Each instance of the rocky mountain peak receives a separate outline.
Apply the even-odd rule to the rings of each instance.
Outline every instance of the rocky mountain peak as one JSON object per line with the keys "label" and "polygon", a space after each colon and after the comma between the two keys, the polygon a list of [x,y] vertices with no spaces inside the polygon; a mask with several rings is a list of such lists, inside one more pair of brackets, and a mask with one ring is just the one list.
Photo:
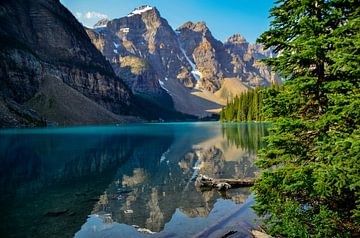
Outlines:
{"label": "rocky mountain peak", "polygon": [[181,30],[186,28],[190,28],[195,24],[191,21],[189,21],[180,26],[175,30],[180,31],[181,31]]}
{"label": "rocky mountain peak", "polygon": [[95,28],[99,28],[106,27],[108,23],[110,20],[106,18],[104,19],[102,19],[97,22],[93,27],[95,30]]}
{"label": "rocky mountain peak", "polygon": [[204,33],[209,32],[209,30],[205,22],[200,22],[194,23],[190,21],[187,22],[181,26],[177,28],[177,31],[190,30],[196,32],[200,32]]}
{"label": "rocky mountain peak", "polygon": [[244,37],[242,35],[238,34],[235,34],[229,38],[225,41],[225,43],[229,43],[237,45],[248,43]]}
{"label": "rocky mountain peak", "polygon": [[202,22],[198,22],[194,24],[194,29],[195,31],[199,31],[203,32],[205,31],[209,31],[209,30],[205,22],[203,20]]}
{"label": "rocky mountain peak", "polygon": [[133,10],[132,12],[127,15],[127,17],[131,17],[139,15],[144,15],[148,14],[155,15],[159,17],[160,17],[160,14],[158,10],[154,7],[147,5],[143,5],[145,6],[142,6]]}
{"label": "rocky mountain peak", "polygon": [[155,7],[147,6],[142,6],[134,10],[127,16],[111,20],[104,29],[88,29],[88,34],[91,38],[96,46],[111,63],[116,74],[121,77],[132,91],[136,94],[146,95],[161,104],[165,102],[171,102],[171,98],[167,92],[164,82],[171,78],[176,78],[182,69],[184,64],[188,69],[191,65],[186,65],[186,61],[179,48],[176,34],[168,23],[167,20],[161,17],[159,12]]}

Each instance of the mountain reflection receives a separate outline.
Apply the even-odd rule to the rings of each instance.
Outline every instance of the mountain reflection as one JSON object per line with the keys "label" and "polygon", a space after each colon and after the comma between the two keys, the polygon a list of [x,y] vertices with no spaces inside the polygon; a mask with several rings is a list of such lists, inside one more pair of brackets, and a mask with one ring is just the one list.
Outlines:
{"label": "mountain reflection", "polygon": [[42,129],[19,131],[0,131],[0,191],[2,195],[0,199],[0,205],[2,213],[0,227],[0,233],[6,237],[72,237],[85,221],[87,216],[91,211],[98,198],[113,179],[118,168],[135,155],[140,153],[136,148],[159,150],[159,154],[163,153],[173,140],[171,131],[167,135],[149,132],[139,133],[140,128],[135,127],[130,129],[118,128],[100,128],[92,129],[88,128],[68,129]]}
{"label": "mountain reflection", "polygon": [[106,236],[129,237],[142,237],[145,233],[160,237],[167,236],[191,236],[206,231],[220,222],[232,225],[226,218],[229,214],[240,215],[240,211],[246,213],[246,218],[239,218],[244,226],[251,226],[252,213],[250,208],[242,211],[241,204],[247,201],[251,191],[247,188],[231,190],[226,194],[221,194],[216,191],[198,191],[194,185],[194,180],[199,173],[218,178],[230,178],[253,177],[257,170],[254,164],[256,150],[262,146],[260,139],[266,132],[266,125],[259,124],[179,123],[181,124],[154,124],[112,127],[99,127],[56,129],[44,129],[13,131],[0,131],[0,165],[1,219],[0,232],[7,237],[71,237],[77,232],[75,237],[101,237]]}
{"label": "mountain reflection", "polygon": [[[106,190],[104,194],[108,197],[106,204],[96,205],[92,211],[92,215],[102,215],[106,214],[105,218],[111,217],[112,222],[122,223],[138,228],[145,228],[148,233],[161,232],[164,228],[165,224],[169,222],[177,209],[190,218],[201,217],[207,217],[217,201],[222,195],[216,191],[198,191],[193,184],[198,172],[216,178],[237,178],[254,177],[257,170],[254,164],[255,152],[261,145],[260,139],[266,132],[264,124],[224,124],[215,131],[212,125],[210,128],[200,127],[187,128],[187,132],[174,129],[174,141],[164,154],[146,153],[145,157],[141,155],[132,156],[118,171],[115,179]],[[251,193],[247,187],[242,189],[232,190],[225,195],[227,199],[231,199],[236,204],[243,204]]]}

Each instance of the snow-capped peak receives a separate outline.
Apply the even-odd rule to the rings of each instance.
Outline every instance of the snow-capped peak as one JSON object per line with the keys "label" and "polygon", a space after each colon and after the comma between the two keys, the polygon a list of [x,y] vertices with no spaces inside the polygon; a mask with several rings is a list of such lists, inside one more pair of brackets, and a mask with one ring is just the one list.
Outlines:
{"label": "snow-capped peak", "polygon": [[107,27],[107,25],[110,20],[106,18],[104,19],[102,19],[96,23],[93,27],[93,29],[102,28]]}
{"label": "snow-capped peak", "polygon": [[129,14],[128,13],[128,17],[130,17],[136,15],[140,15],[145,12],[149,11],[153,9],[153,7],[146,5],[147,6],[143,6],[138,8],[134,10]]}

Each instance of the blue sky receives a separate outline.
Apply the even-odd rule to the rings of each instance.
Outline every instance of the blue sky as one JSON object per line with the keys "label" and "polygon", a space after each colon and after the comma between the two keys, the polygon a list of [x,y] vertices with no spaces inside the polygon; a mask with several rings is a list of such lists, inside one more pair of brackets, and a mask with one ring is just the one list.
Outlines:
{"label": "blue sky", "polygon": [[268,17],[269,11],[273,5],[273,0],[59,0],[86,26],[91,26],[100,19],[106,17],[111,19],[125,16],[135,8],[144,5],[148,5],[157,7],[163,17],[167,19],[169,23],[174,29],[188,21],[198,22],[199,21],[205,21],[215,37],[220,40],[223,41],[235,33],[239,33],[245,37],[248,41],[253,43],[262,32],[268,29],[269,21]]}

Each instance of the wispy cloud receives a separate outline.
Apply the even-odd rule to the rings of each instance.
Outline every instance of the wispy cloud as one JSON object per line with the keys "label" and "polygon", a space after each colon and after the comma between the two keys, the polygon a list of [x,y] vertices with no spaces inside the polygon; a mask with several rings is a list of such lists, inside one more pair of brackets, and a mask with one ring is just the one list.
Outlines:
{"label": "wispy cloud", "polygon": [[81,19],[82,17],[82,13],[81,12],[77,12],[76,11],[75,16],[77,19]]}
{"label": "wispy cloud", "polygon": [[91,11],[93,12],[88,12],[84,14],[84,17],[87,19],[91,19],[96,18],[100,19],[107,18],[109,17],[105,14],[97,12]]}
{"label": "wispy cloud", "polygon": [[79,19],[102,19],[107,18],[109,17],[105,14],[98,12],[92,11],[90,11],[85,13],[77,12],[75,14],[76,18]]}

